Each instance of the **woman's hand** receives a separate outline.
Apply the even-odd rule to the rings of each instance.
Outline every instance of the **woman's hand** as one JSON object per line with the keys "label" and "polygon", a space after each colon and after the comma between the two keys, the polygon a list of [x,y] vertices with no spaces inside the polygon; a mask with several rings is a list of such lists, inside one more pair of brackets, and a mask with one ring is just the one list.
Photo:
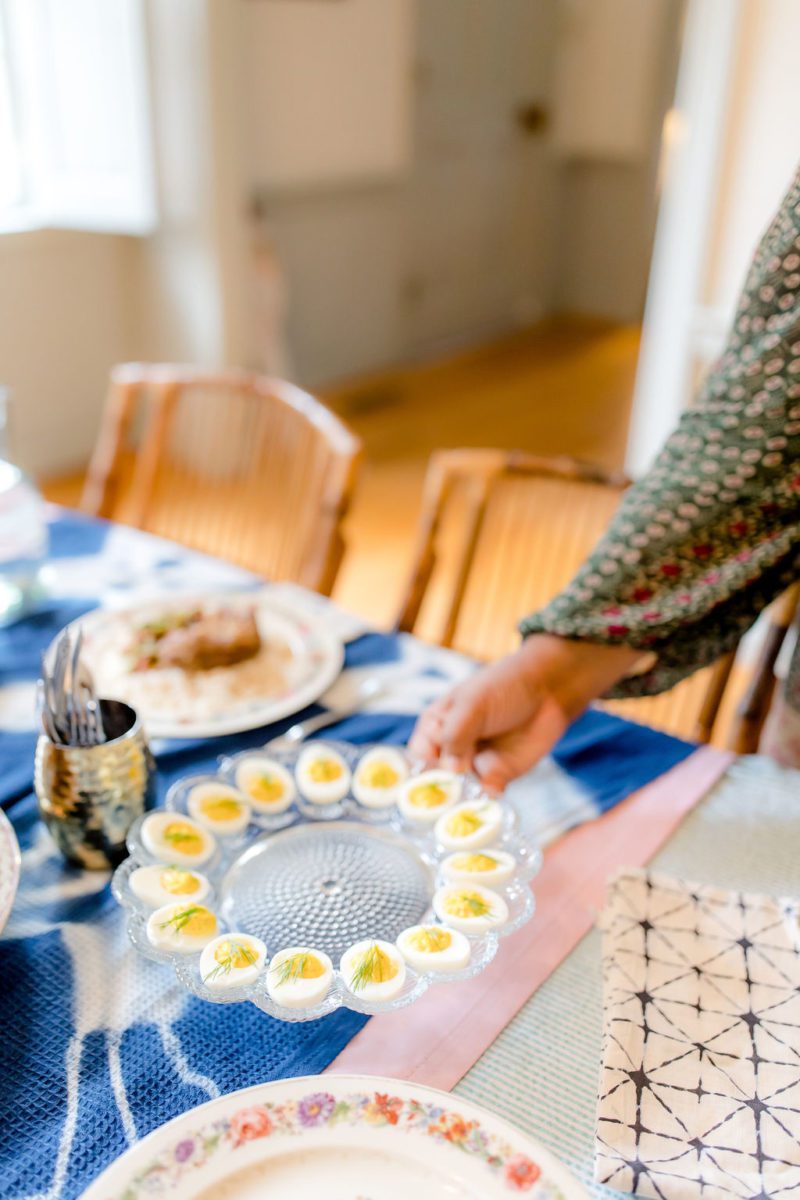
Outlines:
{"label": "woman's hand", "polygon": [[408,748],[429,763],[438,763],[452,770],[474,770],[488,792],[501,792],[509,782],[529,769],[550,750],[568,726],[592,700],[600,696],[633,668],[643,652],[627,646],[608,646],[568,640],[546,634],[530,636],[516,652],[483,669],[430,706],[419,719]]}

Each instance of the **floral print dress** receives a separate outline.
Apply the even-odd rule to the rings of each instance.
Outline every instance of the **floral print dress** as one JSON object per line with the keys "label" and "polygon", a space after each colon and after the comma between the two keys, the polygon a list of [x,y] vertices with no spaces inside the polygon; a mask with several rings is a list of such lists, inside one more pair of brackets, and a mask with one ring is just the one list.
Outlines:
{"label": "floral print dress", "polygon": [[[762,240],[751,265],[724,352],[707,376],[694,405],[685,412],[649,472],[627,492],[607,532],[567,588],[540,611],[522,620],[522,634],[544,632],[608,644],[625,643],[653,652],[651,667],[620,682],[609,694],[616,697],[643,696],[663,691],[733,647],[767,604],[800,575],[800,169]],[[796,714],[800,761],[800,651],[796,651],[785,685],[787,719]]]}

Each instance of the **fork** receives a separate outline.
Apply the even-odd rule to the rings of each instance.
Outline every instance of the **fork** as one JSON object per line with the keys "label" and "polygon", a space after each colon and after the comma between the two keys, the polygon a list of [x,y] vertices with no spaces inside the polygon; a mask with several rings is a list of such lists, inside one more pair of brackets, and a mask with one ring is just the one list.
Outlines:
{"label": "fork", "polygon": [[376,677],[372,677],[363,681],[357,689],[353,702],[347,705],[329,709],[322,713],[290,726],[283,734],[269,741],[265,748],[272,750],[282,750],[289,749],[303,741],[311,734],[359,711],[370,700],[375,698],[386,690],[386,682]]}

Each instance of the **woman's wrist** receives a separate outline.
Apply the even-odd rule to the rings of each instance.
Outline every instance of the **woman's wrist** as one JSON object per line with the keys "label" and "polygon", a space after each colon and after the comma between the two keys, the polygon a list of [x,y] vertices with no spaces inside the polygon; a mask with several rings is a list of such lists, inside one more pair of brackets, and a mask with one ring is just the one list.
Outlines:
{"label": "woman's wrist", "polygon": [[606,645],[563,638],[556,635],[543,633],[531,635],[524,640],[518,651],[523,677],[533,693],[541,694],[542,688],[554,697],[569,720],[574,719],[593,701],[605,694],[615,683],[633,672],[642,658],[642,650],[624,645]]}

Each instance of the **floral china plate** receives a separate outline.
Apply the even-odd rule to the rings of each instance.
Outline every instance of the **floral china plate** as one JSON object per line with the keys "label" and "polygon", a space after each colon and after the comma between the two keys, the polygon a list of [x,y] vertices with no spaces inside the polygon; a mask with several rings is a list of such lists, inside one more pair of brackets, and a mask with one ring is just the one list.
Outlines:
{"label": "floral china plate", "polygon": [[366,1076],[324,1075],[253,1086],[199,1106],[154,1131],[110,1166],[85,1192],[82,1200],[155,1200],[159,1197],[184,1200],[399,1200],[495,1200],[515,1195],[537,1200],[587,1200],[586,1191],[549,1152],[514,1127],[480,1107],[443,1092],[395,1080]]}
{"label": "floral china plate", "polygon": [[[98,609],[77,621],[83,632],[83,658],[93,675],[99,693],[129,702],[141,714],[148,735],[153,738],[210,738],[258,728],[299,712],[320,697],[340,674],[344,659],[343,642],[321,621],[299,613],[267,589],[251,592],[210,595],[178,595],[126,609]],[[209,613],[222,609],[253,609],[262,644],[258,654],[232,666],[194,672],[172,667],[139,671],[132,663],[136,635],[147,623],[192,610]]]}

